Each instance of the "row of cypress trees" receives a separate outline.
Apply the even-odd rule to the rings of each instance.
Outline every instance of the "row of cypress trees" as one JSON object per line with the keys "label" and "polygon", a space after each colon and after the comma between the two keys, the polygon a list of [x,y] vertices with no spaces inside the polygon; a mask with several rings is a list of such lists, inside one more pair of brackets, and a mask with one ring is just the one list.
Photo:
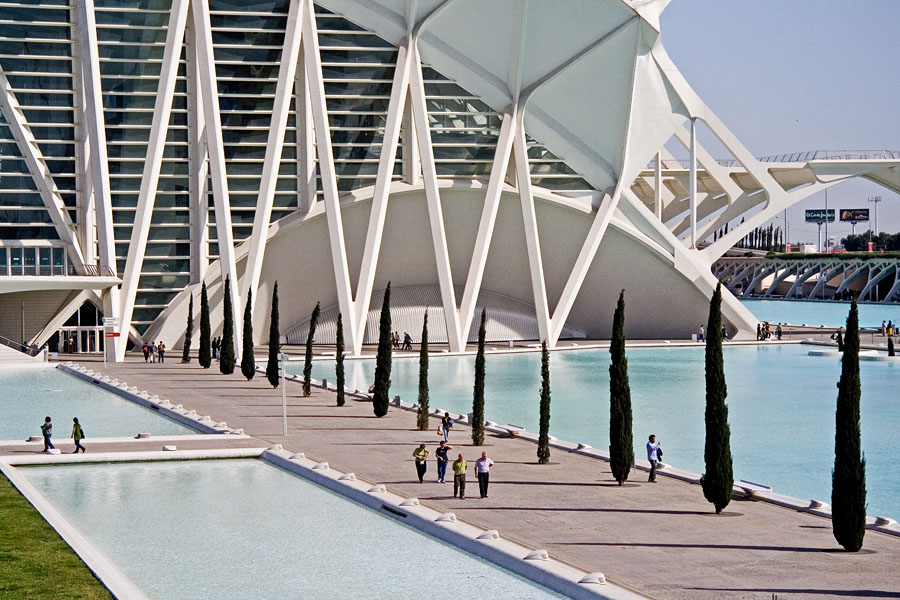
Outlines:
{"label": "row of cypress trees", "polygon": [[[846,334],[839,342],[843,355],[836,414],[835,455],[832,495],[832,526],[835,539],[848,551],[857,551],[862,547],[866,522],[865,457],[861,450],[858,310],[855,298],[848,316]],[[710,300],[705,352],[706,436],[704,455],[706,471],[701,481],[704,496],[719,514],[730,502],[734,483],[722,345],[721,288],[719,283]],[[622,289],[615,310],[610,348],[610,465],[615,480],[623,486],[633,465],[632,412],[625,351],[625,303]],[[389,282],[385,290],[381,313],[372,410],[378,418],[388,413],[392,348]],[[474,446],[482,445],[484,440],[484,400],[486,311],[482,310],[478,336],[473,397],[472,439]],[[548,344],[543,340],[541,350],[540,422],[537,455],[539,464],[549,463],[550,378]],[[426,310],[421,337],[417,425],[420,430],[428,429],[428,316]],[[278,353],[280,349],[277,281],[273,291],[269,344],[269,358],[265,375],[274,388],[279,384]],[[229,282],[226,278],[223,308],[224,325],[220,371],[230,373],[234,371],[233,324]],[[211,365],[209,307],[205,282],[201,288],[200,344],[199,362],[205,369]],[[248,296],[244,314],[244,346],[242,372],[249,381],[255,373],[252,339],[251,300]],[[336,363],[337,405],[344,406],[343,331],[341,314],[337,318]],[[310,394],[312,345],[320,309],[318,302],[311,316],[306,347],[303,388],[304,396]],[[182,361],[188,362],[193,326],[193,300],[191,296],[189,308]]]}
{"label": "row of cypress trees", "polygon": [[[223,332],[219,363],[220,372],[224,374],[233,374],[235,367],[234,338],[234,321],[230,290],[230,278],[226,278],[224,289],[223,312]],[[274,388],[279,384],[278,365],[278,352],[280,348],[278,293],[277,280],[274,286],[271,310],[269,344],[269,358],[266,371],[267,378]],[[204,281],[201,286],[200,335],[198,361],[201,367],[208,368],[212,365],[210,311],[207,287]],[[241,372],[249,380],[255,376],[256,367],[253,343],[252,314],[252,296],[248,293],[243,319],[243,348],[241,364]],[[182,363],[190,363],[190,350],[193,333],[193,296],[190,296],[182,357]]]}

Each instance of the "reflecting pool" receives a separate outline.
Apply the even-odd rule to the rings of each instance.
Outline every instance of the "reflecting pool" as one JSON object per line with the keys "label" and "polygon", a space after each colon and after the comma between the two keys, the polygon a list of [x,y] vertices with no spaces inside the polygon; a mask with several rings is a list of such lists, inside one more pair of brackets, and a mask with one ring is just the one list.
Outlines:
{"label": "reflecting pool", "polygon": [[417,600],[450,592],[459,598],[493,600],[500,598],[547,599],[559,596],[309,482],[256,459],[221,460],[20,467],[30,482],[99,550],[118,567],[135,586],[151,598],[180,599],[265,598],[269,599],[388,598]]}
{"label": "reflecting pool", "polygon": [[187,427],[87,382],[52,367],[20,369],[4,368],[0,372],[0,440],[21,440],[41,434],[40,426],[48,415],[54,422],[54,439],[68,439],[72,426],[72,417],[78,417],[87,437],[86,444],[91,438],[132,436],[141,431],[157,435],[197,433]]}
{"label": "reflecting pool", "polygon": [[[724,351],[735,477],[771,485],[778,493],[830,501],[839,357],[808,357],[809,345],[773,345],[727,346]],[[641,457],[648,434],[656,434],[664,450],[667,464],[703,473],[705,381],[703,347],[685,348],[635,348],[627,351],[633,409],[635,450]],[[551,353],[552,418],[550,432],[561,439],[604,448],[609,447],[609,354],[607,350],[571,350]],[[895,433],[900,429],[900,363],[865,361],[861,362],[863,448],[866,454],[869,513],[900,517],[900,480],[893,472],[896,455]],[[536,432],[538,428],[540,354],[488,354],[486,366],[485,418],[504,424],[516,424]],[[463,414],[471,411],[474,356],[438,357],[429,360],[430,405]],[[391,393],[411,402],[417,402],[418,360],[414,357],[393,360]],[[366,390],[373,380],[374,360],[347,360],[345,364],[348,386]],[[313,377],[334,380],[334,361],[314,362]],[[302,372],[302,361],[289,365],[296,373]]]}
{"label": "reflecting pool", "polygon": [[[833,328],[845,326],[851,302],[823,301],[766,300],[752,299],[741,299],[743,303],[758,319],[775,323],[788,323],[794,325],[824,326]],[[880,328],[882,321],[892,320],[895,324],[900,323],[900,304],[858,304],[860,327],[871,328]]]}

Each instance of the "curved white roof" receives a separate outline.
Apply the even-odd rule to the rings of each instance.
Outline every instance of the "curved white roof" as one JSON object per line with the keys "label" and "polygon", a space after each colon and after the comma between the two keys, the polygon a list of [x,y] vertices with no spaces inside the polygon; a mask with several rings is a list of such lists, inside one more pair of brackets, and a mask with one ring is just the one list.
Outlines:
{"label": "curved white roof", "polygon": [[568,0],[559,3],[542,0],[321,0],[317,3],[344,16],[399,47],[414,30],[422,60],[500,112],[516,102],[525,107],[525,131],[566,162],[599,190],[606,190],[622,180],[626,186],[652,158],[688,114],[651,53],[659,42],[658,16],[669,0]]}

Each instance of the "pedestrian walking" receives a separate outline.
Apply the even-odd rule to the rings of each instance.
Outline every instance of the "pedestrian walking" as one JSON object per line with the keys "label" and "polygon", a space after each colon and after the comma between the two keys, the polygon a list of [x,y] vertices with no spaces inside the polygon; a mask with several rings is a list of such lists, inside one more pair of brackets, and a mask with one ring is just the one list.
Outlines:
{"label": "pedestrian walking", "polygon": [[163,363],[165,356],[166,348],[162,340],[160,340],[157,347],[157,350],[159,358],[159,363]]}
{"label": "pedestrian walking", "polygon": [[658,465],[660,452],[660,444],[656,442],[656,435],[650,435],[649,440],[646,446],[648,460],[651,465],[648,482],[656,482],[656,472]]}
{"label": "pedestrian walking", "polygon": [[452,468],[454,475],[454,499],[458,495],[460,499],[465,499],[465,491],[467,464],[462,453],[460,453],[457,458],[452,464]]}
{"label": "pedestrian walking", "polygon": [[449,443],[449,433],[453,426],[453,421],[450,417],[449,413],[445,411],[445,414],[441,421],[441,428],[443,432],[444,441]]}
{"label": "pedestrian walking", "polygon": [[490,469],[494,464],[492,460],[486,456],[486,452],[482,452],[481,458],[477,459],[475,465],[475,469],[479,484],[480,498],[488,498],[489,473]]}
{"label": "pedestrian walking", "polygon": [[74,439],[75,447],[73,453],[77,453],[80,449],[83,454],[87,450],[81,445],[81,440],[85,438],[84,432],[81,426],[77,417],[73,418],[73,426],[72,433],[70,437]]}
{"label": "pedestrian walking", "polygon": [[698,342],[704,342],[705,340],[705,329],[704,325],[701,324],[699,327],[699,332],[697,338]]}
{"label": "pedestrian walking", "polygon": [[145,363],[149,363],[149,345],[145,342],[142,347],[142,351],[144,358]]}
{"label": "pedestrian walking", "polygon": [[438,448],[436,448],[435,452],[437,463],[437,481],[440,483],[445,483],[445,475],[448,462],[448,451],[452,449],[444,440],[441,440]]}
{"label": "pedestrian walking", "polygon": [[149,346],[149,350],[150,360],[151,364],[156,362],[156,354],[157,348],[155,342],[151,342]]}
{"label": "pedestrian walking", "polygon": [[41,429],[44,443],[44,451],[45,453],[52,449],[56,448],[51,441],[52,433],[52,424],[51,417],[47,416],[44,423],[41,425]]}
{"label": "pedestrian walking", "polygon": [[782,340],[783,330],[781,323],[778,323],[777,327],[776,328],[776,334],[777,340],[781,341]]}
{"label": "pedestrian walking", "polygon": [[420,484],[424,482],[424,478],[427,468],[427,464],[426,460],[430,453],[426,448],[425,444],[421,443],[418,448],[415,449],[412,454],[415,460],[416,470]]}

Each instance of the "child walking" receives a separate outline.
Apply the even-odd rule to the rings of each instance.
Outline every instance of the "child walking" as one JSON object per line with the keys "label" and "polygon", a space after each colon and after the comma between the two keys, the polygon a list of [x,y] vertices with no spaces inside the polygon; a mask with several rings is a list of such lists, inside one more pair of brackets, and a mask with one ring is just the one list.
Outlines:
{"label": "child walking", "polygon": [[71,436],[74,440],[75,444],[75,449],[72,453],[77,453],[80,449],[83,454],[87,450],[81,445],[81,441],[85,436],[82,428],[77,417],[73,418],[73,427],[72,431]]}

